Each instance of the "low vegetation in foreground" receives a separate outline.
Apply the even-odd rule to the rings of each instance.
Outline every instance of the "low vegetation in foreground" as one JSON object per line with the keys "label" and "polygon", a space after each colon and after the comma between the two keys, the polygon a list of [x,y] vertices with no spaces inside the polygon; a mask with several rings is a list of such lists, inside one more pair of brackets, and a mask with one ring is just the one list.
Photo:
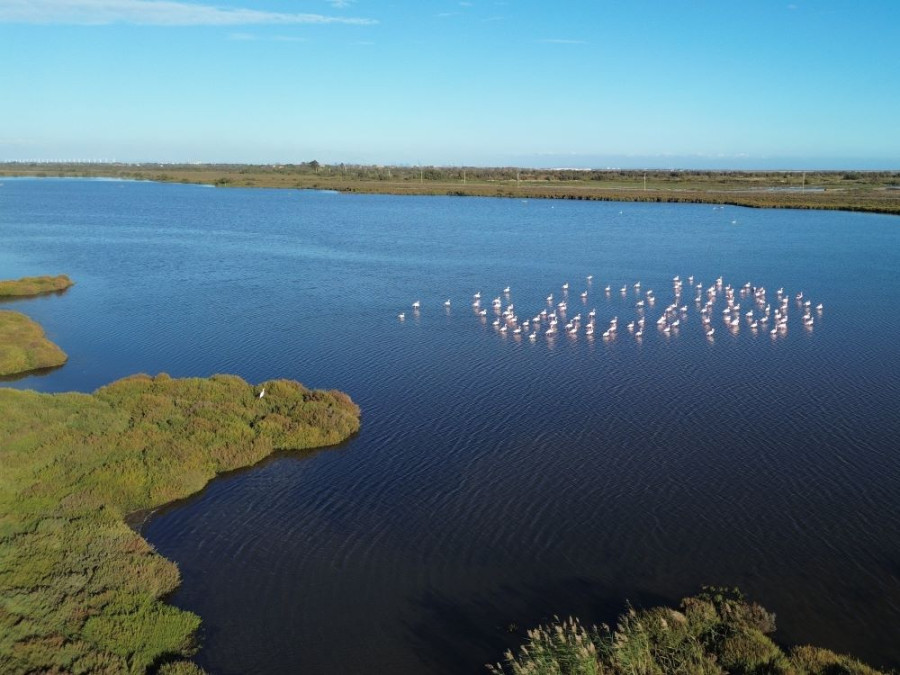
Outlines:
{"label": "low vegetation in foreground", "polygon": [[53,276],[24,277],[20,279],[0,281],[0,298],[27,297],[63,291],[75,284],[66,274]]}
{"label": "low vegetation in foreground", "polygon": [[46,338],[43,328],[24,314],[7,310],[0,310],[0,376],[11,376],[45,368],[60,366],[66,362],[68,357],[63,350]]}
{"label": "low vegetation in foreground", "polygon": [[200,618],[166,604],[160,600],[179,585],[179,571],[124,522],[127,514],[160,506],[199,491],[215,474],[255,463],[277,449],[302,450],[339,443],[359,429],[359,409],[344,393],[311,390],[291,380],[265,382],[265,397],[258,398],[259,389],[234,376],[185,379],[140,375],[118,381],[91,394],[49,394],[0,388],[0,673],[60,672],[140,673],[158,667],[165,673],[195,673],[196,667],[185,659],[193,653]]}
{"label": "low vegetation in foreground", "polygon": [[877,671],[853,659],[824,649],[805,646],[795,647],[786,653],[769,637],[775,630],[775,617],[758,604],[747,602],[737,589],[707,588],[697,596],[683,599],[680,611],[662,607],[639,611],[631,610],[619,618],[617,626],[584,627],[577,619],[558,620],[529,631],[527,642],[515,653],[507,652],[504,663],[487,666],[492,675],[659,675],[671,673],[714,675],[726,673],[748,674],[821,675],[880,675]]}

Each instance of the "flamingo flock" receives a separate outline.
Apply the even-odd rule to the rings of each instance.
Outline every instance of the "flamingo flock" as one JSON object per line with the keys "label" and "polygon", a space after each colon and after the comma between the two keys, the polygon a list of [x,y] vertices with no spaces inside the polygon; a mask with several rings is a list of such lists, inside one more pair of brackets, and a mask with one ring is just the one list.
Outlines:
{"label": "flamingo flock", "polygon": [[[725,283],[721,276],[707,287],[692,275],[683,280],[678,274],[672,278],[672,301],[659,311],[655,323],[657,333],[668,338],[677,337],[693,313],[699,315],[699,322],[703,335],[712,342],[719,321],[715,318],[720,304],[721,329],[735,337],[744,329],[754,335],[768,333],[773,340],[785,337],[788,331],[788,317],[792,310],[791,296],[781,287],[771,296],[763,286],[755,286],[750,281],[737,288]],[[630,291],[633,295],[634,315],[621,332],[618,315],[613,316],[601,325],[598,321],[596,308],[586,309],[593,289],[593,275],[586,276],[586,287],[577,297],[585,311],[569,312],[569,282],[562,283],[558,298],[551,292],[546,297],[546,305],[522,318],[517,312],[508,286],[490,302],[492,325],[499,334],[526,337],[533,342],[541,338],[551,340],[561,334],[574,339],[581,334],[592,340],[598,335],[605,341],[615,341],[622,335],[639,342],[644,338],[648,316],[655,313],[657,298],[652,289],[644,290],[640,281],[618,288],[618,295],[627,302]],[[800,292],[794,295],[794,306],[801,315],[801,324],[806,331],[811,331],[825,309],[822,303],[814,304]],[[472,295],[471,307],[474,315],[484,322],[488,320],[488,308],[482,305],[482,296],[480,290]],[[615,290],[611,284],[603,288],[602,295],[609,302]],[[418,316],[421,309],[421,301],[412,302],[413,315]],[[447,311],[452,305],[448,298],[443,304]],[[402,322],[407,314],[402,311],[397,317]]]}

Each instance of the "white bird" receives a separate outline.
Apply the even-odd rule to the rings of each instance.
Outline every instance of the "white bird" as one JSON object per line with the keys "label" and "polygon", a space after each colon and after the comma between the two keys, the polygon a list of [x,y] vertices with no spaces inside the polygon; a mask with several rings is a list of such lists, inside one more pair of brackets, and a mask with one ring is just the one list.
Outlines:
{"label": "white bird", "polygon": [[511,289],[510,288],[509,286],[508,286],[503,289],[504,294],[509,294]]}
{"label": "white bird", "polygon": [[413,309],[417,309],[416,310],[420,308],[420,301],[416,300],[418,301],[414,301],[412,304]]}
{"label": "white bird", "polygon": [[444,302],[444,306],[446,307],[450,307],[451,306],[451,302],[450,299],[448,299]]}
{"label": "white bird", "polygon": [[405,313],[402,313],[402,312],[398,314],[398,319],[401,320],[401,321],[405,319]]}
{"label": "white bird", "polygon": [[260,392],[258,396],[259,399],[261,399],[264,397],[265,393],[265,387],[263,387]]}

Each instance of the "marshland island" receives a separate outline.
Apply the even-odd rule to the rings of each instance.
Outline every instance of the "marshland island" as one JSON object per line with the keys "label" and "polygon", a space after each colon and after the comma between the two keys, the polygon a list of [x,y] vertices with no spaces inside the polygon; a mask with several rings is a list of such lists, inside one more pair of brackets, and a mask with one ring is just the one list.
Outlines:
{"label": "marshland island", "polygon": [[[42,327],[24,314],[8,310],[0,310],[0,377],[9,377],[60,366],[66,362],[68,357],[60,348],[46,337]],[[52,293],[60,293],[72,286],[74,282],[65,275],[52,276],[28,277],[17,280],[0,281],[0,300],[27,298]]]}
{"label": "marshland island", "polygon": [[17,280],[10,280],[0,281],[0,299],[21,298],[32,297],[52,293],[63,292],[75,284],[66,274],[52,276],[46,276],[24,277]]}

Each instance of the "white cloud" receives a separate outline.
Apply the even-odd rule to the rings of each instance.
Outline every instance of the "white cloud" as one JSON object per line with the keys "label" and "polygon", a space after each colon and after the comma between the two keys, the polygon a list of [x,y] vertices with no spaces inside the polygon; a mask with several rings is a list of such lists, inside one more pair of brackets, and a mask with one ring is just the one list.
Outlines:
{"label": "white cloud", "polygon": [[240,8],[227,8],[169,0],[0,0],[0,23],[103,25],[117,23],[160,26],[226,26],[276,24],[284,25],[299,24],[329,24],[334,23],[367,25],[378,22],[371,19],[327,16],[319,14],[271,12]]}
{"label": "white cloud", "polygon": [[331,6],[337,9],[341,9],[346,8],[352,5],[355,0],[326,0]]}

